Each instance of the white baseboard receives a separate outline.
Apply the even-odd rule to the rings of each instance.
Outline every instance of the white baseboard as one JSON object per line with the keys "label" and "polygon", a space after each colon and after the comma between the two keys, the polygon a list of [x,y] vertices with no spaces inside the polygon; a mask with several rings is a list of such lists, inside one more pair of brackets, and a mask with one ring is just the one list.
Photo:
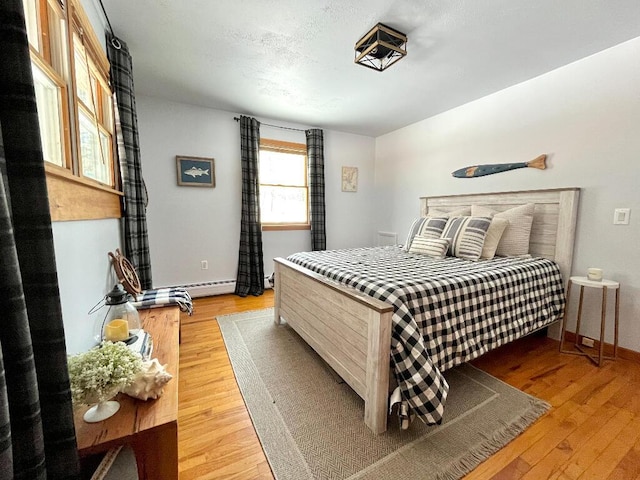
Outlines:
{"label": "white baseboard", "polygon": [[[225,280],[197,283],[195,284],[179,285],[177,287],[186,289],[192,298],[218,295],[234,293],[236,284],[236,279]],[[268,281],[268,277],[265,277],[264,282],[264,289],[271,288],[271,286]]]}

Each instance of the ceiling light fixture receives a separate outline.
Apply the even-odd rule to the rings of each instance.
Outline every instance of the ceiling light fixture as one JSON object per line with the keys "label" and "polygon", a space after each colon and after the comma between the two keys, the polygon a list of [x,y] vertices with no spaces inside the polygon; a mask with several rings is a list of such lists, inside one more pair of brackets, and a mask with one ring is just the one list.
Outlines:
{"label": "ceiling light fixture", "polygon": [[380,71],[384,70],[405,56],[407,52],[406,50],[407,38],[405,34],[398,31],[379,22],[355,44],[355,63]]}

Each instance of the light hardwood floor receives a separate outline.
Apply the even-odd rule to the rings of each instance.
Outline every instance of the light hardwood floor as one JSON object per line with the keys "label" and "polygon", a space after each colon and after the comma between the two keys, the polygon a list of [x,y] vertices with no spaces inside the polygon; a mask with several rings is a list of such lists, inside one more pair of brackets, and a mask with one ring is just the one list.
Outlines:
{"label": "light hardwood floor", "polygon": [[[509,384],[550,402],[553,410],[468,475],[465,480],[506,479],[614,480],[640,479],[640,364],[620,359],[595,368],[586,358],[558,353],[558,343],[543,337],[530,337],[496,350],[475,361],[475,365]],[[215,317],[219,315],[273,307],[273,296],[270,290],[260,297],[241,298],[229,295],[196,299],[194,316],[182,315],[182,341],[180,349],[179,396],[179,467],[181,480],[229,479],[245,480],[273,478],[238,389]]]}

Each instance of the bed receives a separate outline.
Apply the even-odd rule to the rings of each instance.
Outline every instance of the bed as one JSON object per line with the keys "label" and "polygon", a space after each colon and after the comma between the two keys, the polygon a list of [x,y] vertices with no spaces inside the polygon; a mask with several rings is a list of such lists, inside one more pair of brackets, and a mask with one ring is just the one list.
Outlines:
{"label": "bed", "polygon": [[[488,332],[486,326],[477,327],[483,339],[476,345],[461,347],[448,341],[461,335],[449,326],[439,328],[432,338],[425,332],[424,313],[440,301],[448,311],[446,320],[469,326],[469,322],[454,320],[465,315],[473,318],[477,313],[457,310],[430,293],[421,293],[420,279],[404,284],[399,291],[395,283],[411,269],[416,258],[398,246],[342,251],[314,252],[310,257],[305,253],[275,259],[275,322],[286,321],[345,381],[365,402],[364,422],[376,434],[386,431],[391,359],[404,396],[422,420],[428,423],[438,423],[441,418],[448,389],[440,371],[473,358],[491,349],[554,323],[561,318],[564,307],[563,283],[570,275],[579,195],[578,188],[431,197],[422,197],[420,214],[427,217],[432,211],[449,212],[465,207],[487,207],[498,213],[526,204],[535,204],[528,251],[534,259],[514,258],[497,259],[498,269],[520,272],[536,269],[530,276],[537,279],[553,278],[553,291],[531,294],[536,308],[527,308],[526,322],[516,317]],[[472,271],[461,271],[459,275],[445,273],[442,280],[436,262],[419,276],[455,283],[464,290],[477,283],[475,279],[487,262],[472,262],[447,259],[454,272],[469,264]],[[530,288],[521,289],[513,283],[501,285],[501,275],[482,273],[491,277],[493,285],[473,289],[464,301],[487,308],[476,296],[513,290],[511,299],[525,297]],[[354,262],[365,266],[366,273],[357,273],[349,268]],[[440,344],[451,347],[440,356]],[[401,262],[410,262],[401,268]]]}

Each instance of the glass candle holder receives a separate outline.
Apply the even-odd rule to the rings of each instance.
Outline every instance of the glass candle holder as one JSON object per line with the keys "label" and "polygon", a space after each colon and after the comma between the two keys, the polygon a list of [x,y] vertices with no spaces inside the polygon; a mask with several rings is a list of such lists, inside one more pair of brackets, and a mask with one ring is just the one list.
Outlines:
{"label": "glass candle holder", "polygon": [[119,283],[105,296],[104,305],[107,309],[106,313],[101,321],[98,316],[96,327],[95,339],[98,343],[102,341],[121,341],[129,344],[134,342],[142,329],[139,315],[136,309],[129,301],[129,295]]}

